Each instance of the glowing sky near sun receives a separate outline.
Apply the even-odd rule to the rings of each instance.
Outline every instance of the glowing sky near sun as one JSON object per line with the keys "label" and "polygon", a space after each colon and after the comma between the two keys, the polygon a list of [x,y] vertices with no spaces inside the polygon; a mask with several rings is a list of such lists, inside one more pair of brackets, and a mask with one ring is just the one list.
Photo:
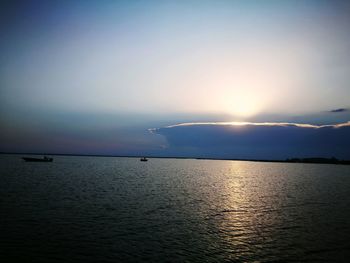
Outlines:
{"label": "glowing sky near sun", "polygon": [[1,102],[3,112],[24,108],[42,110],[88,112],[148,112],[221,113],[235,115],[239,121],[248,116],[266,112],[301,113],[350,106],[349,86],[350,80],[350,63],[348,59],[350,52],[349,21],[349,5],[339,1],[149,1],[78,1],[44,2],[37,1],[5,9],[6,27],[3,31],[1,45],[2,65],[0,69],[2,79]]}
{"label": "glowing sky near sun", "polygon": [[[192,142],[180,150],[176,143],[168,143],[173,139],[183,142],[182,134],[174,134],[178,123],[264,123],[294,123],[298,125],[326,125],[350,122],[350,1],[331,0],[260,0],[116,1],[21,0],[0,2],[0,152],[46,152],[131,155],[143,154],[187,156]],[[222,125],[210,125],[219,133],[205,138],[206,125],[187,126],[186,131],[196,129],[197,133],[188,138],[202,140],[220,139]],[[149,133],[148,129],[174,126],[163,134]],[[258,136],[260,126],[246,125]],[[344,132],[343,137],[348,137],[348,126],[335,132]],[[225,142],[222,146],[232,150],[236,146]],[[289,144],[280,150],[287,156]],[[194,152],[202,157],[201,152],[201,148]],[[345,149],[341,156],[349,156]],[[279,137],[277,133],[266,137]],[[255,148],[253,143],[246,150]],[[275,124],[271,131],[278,130]],[[227,142],[232,142],[230,133]],[[176,148],[166,149],[167,145]],[[323,126],[318,131],[327,129]]]}

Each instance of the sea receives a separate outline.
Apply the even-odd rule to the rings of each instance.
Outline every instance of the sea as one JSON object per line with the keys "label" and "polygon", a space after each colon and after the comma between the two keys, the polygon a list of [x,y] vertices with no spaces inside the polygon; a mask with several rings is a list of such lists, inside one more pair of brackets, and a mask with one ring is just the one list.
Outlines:
{"label": "sea", "polygon": [[350,262],[350,166],[343,165],[287,163],[273,163],[242,161],[150,158],[148,162],[140,162],[140,158],[110,157],[53,156],[53,163],[36,163],[24,162],[21,155],[0,155],[0,262]]}

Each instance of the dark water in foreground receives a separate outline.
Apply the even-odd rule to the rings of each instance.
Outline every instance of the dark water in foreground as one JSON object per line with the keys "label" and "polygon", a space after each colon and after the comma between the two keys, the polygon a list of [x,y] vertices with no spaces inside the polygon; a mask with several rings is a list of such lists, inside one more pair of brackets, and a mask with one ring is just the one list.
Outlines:
{"label": "dark water in foreground", "polygon": [[227,161],[155,159],[145,163],[133,158],[56,157],[53,163],[26,163],[20,160],[20,156],[0,156],[0,261],[46,262],[138,262],[142,261],[161,262],[348,262],[350,255],[350,166],[318,164],[298,164]]}

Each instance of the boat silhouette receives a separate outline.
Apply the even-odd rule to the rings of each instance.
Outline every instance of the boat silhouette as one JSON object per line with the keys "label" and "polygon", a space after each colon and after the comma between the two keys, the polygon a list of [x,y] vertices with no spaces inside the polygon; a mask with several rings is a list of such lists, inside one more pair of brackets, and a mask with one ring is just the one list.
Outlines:
{"label": "boat silhouette", "polygon": [[53,160],[53,158],[50,158],[46,156],[42,157],[44,158],[30,157],[22,157],[23,160],[27,162],[52,162]]}

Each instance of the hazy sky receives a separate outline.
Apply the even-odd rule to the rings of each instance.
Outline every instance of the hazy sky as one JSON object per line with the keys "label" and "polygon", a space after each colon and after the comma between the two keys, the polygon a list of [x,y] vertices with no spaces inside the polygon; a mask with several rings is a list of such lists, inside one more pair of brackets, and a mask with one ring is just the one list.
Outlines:
{"label": "hazy sky", "polygon": [[[320,114],[330,110],[350,107],[350,5],[344,1],[311,1],[305,0],[277,1],[197,1],[6,1],[1,3],[0,82],[1,124],[8,134],[21,133],[24,138],[30,130],[40,137],[40,130],[55,131],[62,137],[74,133],[84,137],[83,127],[94,127],[94,138],[105,138],[102,134],[107,131],[124,130],[120,134],[130,134],[125,127],[152,127],[158,123],[182,121],[215,121],[215,115],[220,120],[240,121],[259,116],[276,115],[288,116]],[[98,117],[89,118],[90,114]]]}

